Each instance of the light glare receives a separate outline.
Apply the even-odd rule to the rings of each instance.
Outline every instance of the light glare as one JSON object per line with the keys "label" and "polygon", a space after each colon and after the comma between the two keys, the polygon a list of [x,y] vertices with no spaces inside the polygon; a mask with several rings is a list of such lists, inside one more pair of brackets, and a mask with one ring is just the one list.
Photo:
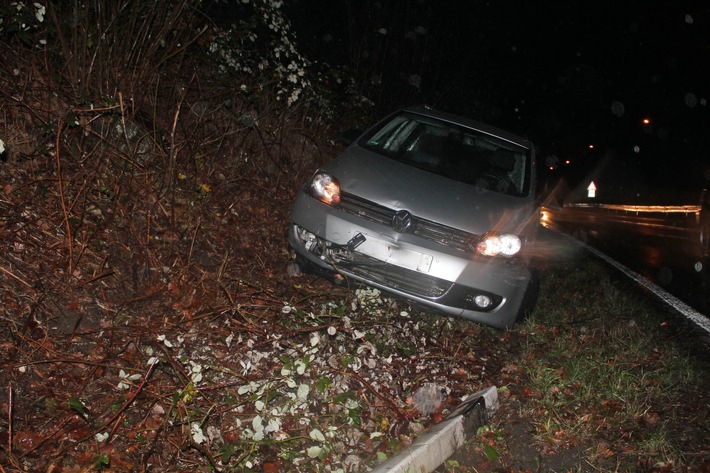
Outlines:
{"label": "light glare", "polygon": [[330,205],[340,203],[340,186],[338,180],[326,173],[318,173],[313,178],[311,184],[311,192],[313,196]]}
{"label": "light glare", "polygon": [[503,255],[508,257],[513,256],[519,252],[522,247],[522,243],[519,237],[513,234],[492,234],[485,237],[477,246],[477,250],[481,255],[492,256]]}

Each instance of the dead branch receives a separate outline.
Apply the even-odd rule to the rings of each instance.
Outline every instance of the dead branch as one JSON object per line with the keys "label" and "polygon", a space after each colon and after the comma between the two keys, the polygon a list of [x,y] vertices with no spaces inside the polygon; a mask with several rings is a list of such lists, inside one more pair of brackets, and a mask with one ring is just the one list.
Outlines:
{"label": "dead branch", "polygon": [[60,138],[63,127],[63,123],[59,121],[55,142],[55,159],[57,167],[58,186],[60,201],[63,213],[67,234],[68,249],[69,253],[68,275],[68,279],[71,278],[73,271],[73,249],[71,227],[65,201],[60,156]]}
{"label": "dead branch", "polygon": [[0,271],[1,271],[9,276],[13,278],[25,286],[31,289],[34,289],[32,285],[31,285],[27,282],[10,271],[0,266]]}
{"label": "dead branch", "polygon": [[11,381],[8,387],[8,452],[12,455],[13,431],[13,386]]}
{"label": "dead branch", "polygon": [[390,399],[386,397],[381,394],[368,382],[361,376],[356,373],[352,372],[348,372],[340,370],[334,370],[335,374],[336,373],[355,378],[358,381],[378,398],[382,401],[401,419],[407,421],[409,420],[409,416],[397,407],[395,403]]}

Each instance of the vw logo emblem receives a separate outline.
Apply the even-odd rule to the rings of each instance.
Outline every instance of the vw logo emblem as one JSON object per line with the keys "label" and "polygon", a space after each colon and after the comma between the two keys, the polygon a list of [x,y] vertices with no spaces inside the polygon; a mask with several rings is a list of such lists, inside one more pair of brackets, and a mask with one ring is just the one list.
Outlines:
{"label": "vw logo emblem", "polygon": [[395,213],[392,219],[392,226],[395,231],[402,233],[410,232],[414,226],[414,219],[412,215],[408,211],[404,210],[400,210]]}

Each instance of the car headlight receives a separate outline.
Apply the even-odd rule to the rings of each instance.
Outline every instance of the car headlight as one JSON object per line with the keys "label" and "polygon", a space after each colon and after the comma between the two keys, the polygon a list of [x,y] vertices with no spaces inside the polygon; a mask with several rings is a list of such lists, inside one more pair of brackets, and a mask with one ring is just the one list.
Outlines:
{"label": "car headlight", "polygon": [[488,256],[495,256],[499,255],[511,257],[517,254],[522,249],[522,241],[516,234],[506,234],[490,233],[492,234],[487,234],[480,240],[476,246],[477,253]]}
{"label": "car headlight", "polygon": [[329,205],[334,205],[340,203],[340,185],[338,180],[330,174],[323,172],[318,172],[312,178],[307,190],[309,194],[325,203]]}

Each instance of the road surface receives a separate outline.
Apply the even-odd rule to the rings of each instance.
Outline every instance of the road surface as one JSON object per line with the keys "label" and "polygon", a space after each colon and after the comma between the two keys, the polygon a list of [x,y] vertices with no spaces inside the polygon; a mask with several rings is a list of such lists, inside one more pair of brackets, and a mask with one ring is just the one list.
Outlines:
{"label": "road surface", "polygon": [[542,225],[570,235],[606,255],[663,288],[702,314],[710,314],[710,261],[708,243],[708,210],[698,205],[665,207],[657,206],[588,205],[575,205],[557,208],[549,207],[542,208]]}

